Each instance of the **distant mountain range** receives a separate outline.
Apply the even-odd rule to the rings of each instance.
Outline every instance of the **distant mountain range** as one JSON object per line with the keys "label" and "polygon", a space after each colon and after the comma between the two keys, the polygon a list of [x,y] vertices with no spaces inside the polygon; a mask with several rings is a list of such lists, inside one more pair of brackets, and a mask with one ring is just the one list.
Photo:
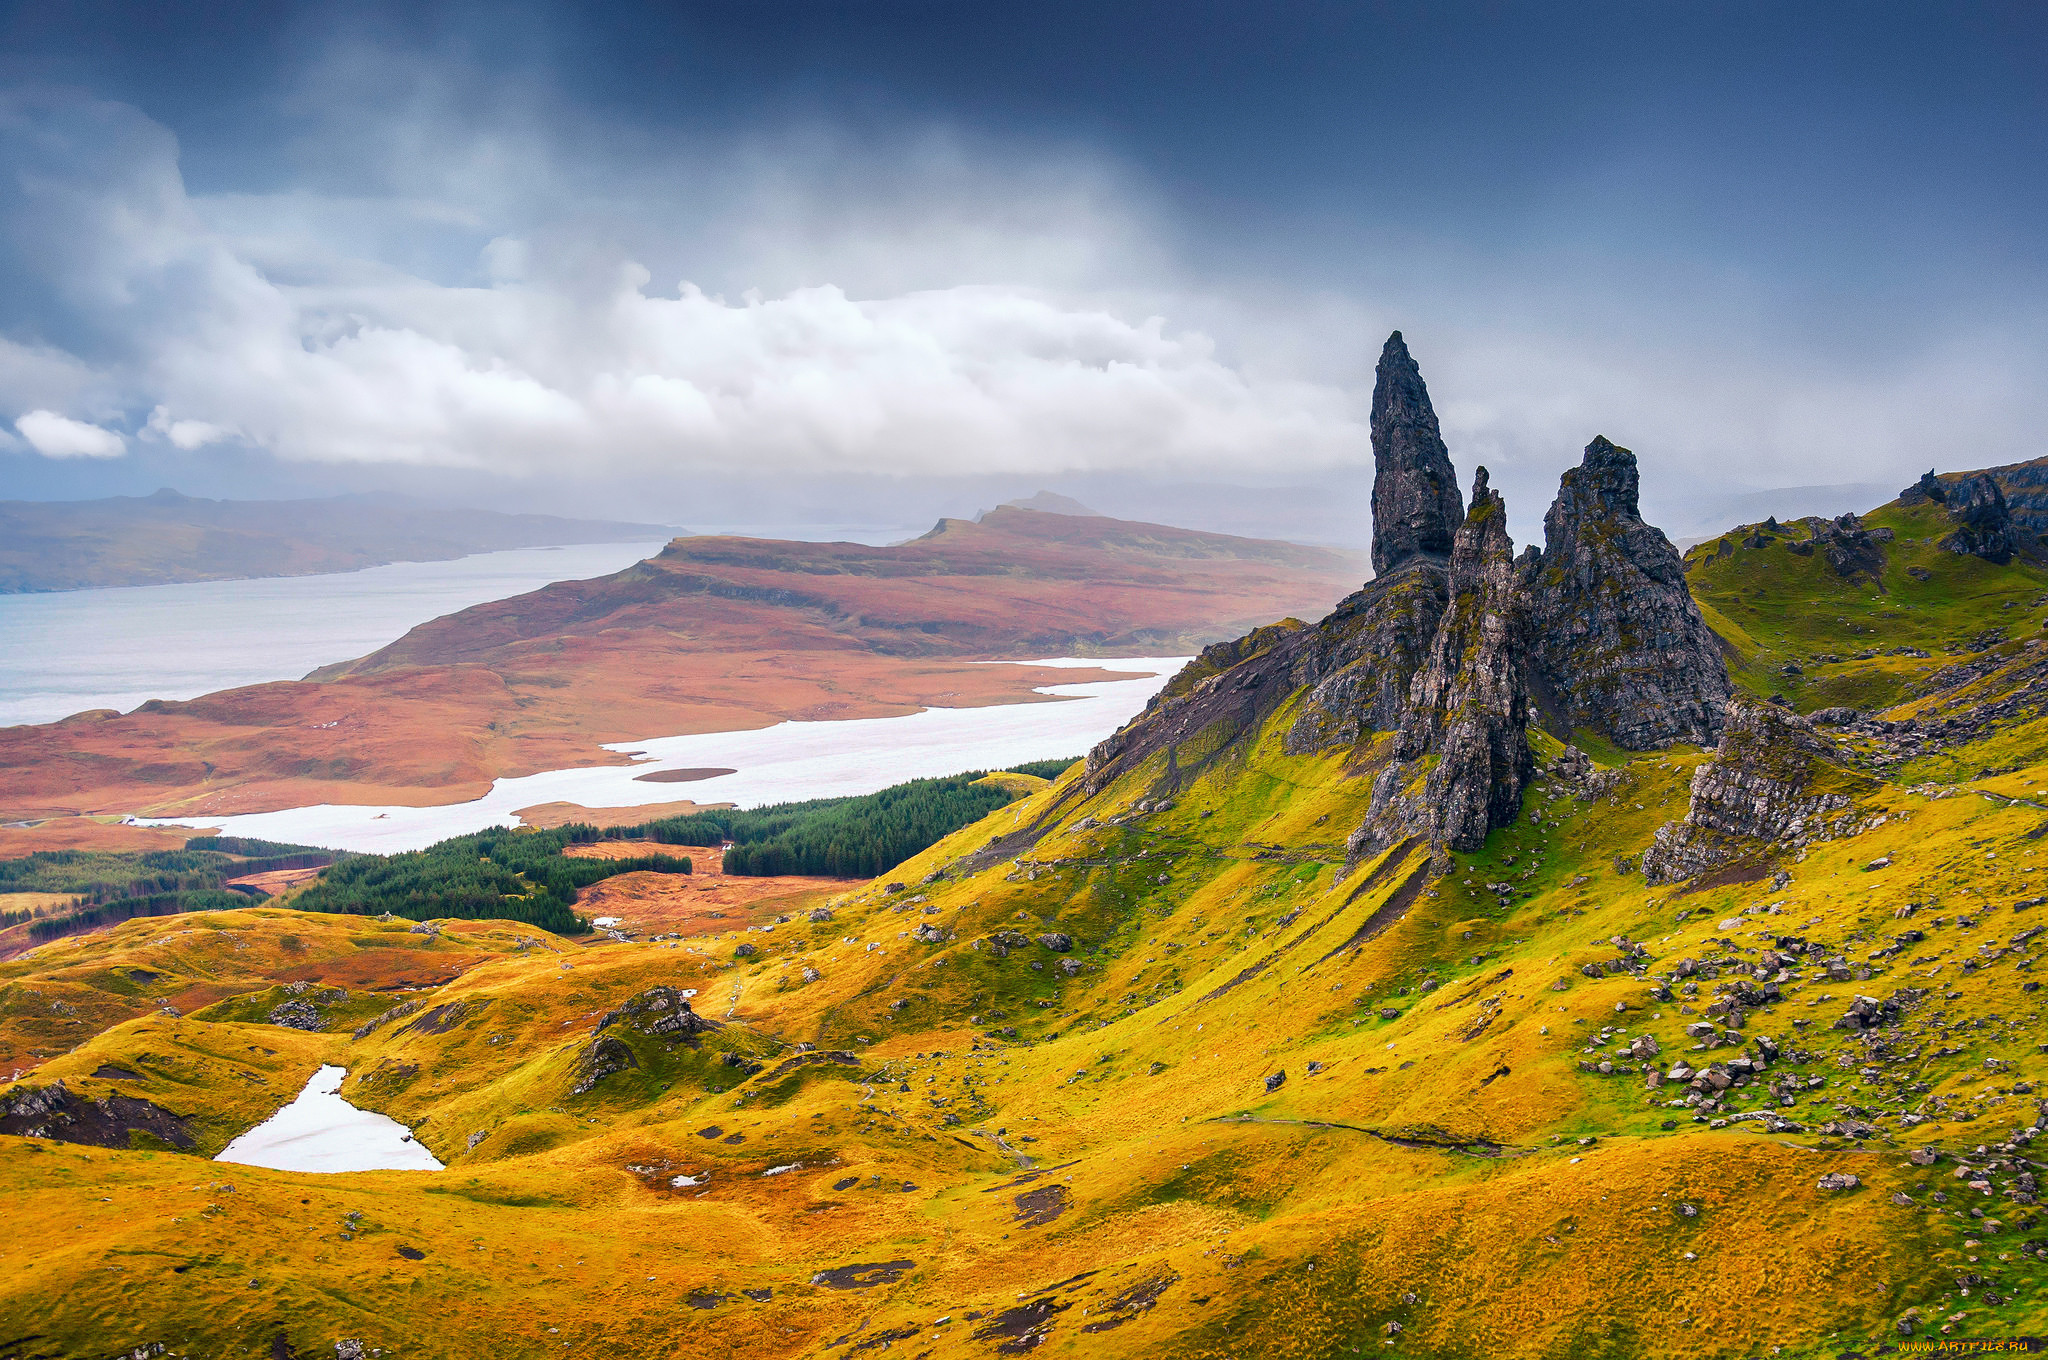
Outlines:
{"label": "distant mountain range", "polygon": [[401,561],[449,560],[484,551],[573,544],[668,539],[677,527],[452,508],[397,495],[373,494],[284,501],[226,501],[189,497],[167,488],[148,496],[68,502],[0,501],[0,593],[48,592],[103,587],[314,574],[354,570]]}

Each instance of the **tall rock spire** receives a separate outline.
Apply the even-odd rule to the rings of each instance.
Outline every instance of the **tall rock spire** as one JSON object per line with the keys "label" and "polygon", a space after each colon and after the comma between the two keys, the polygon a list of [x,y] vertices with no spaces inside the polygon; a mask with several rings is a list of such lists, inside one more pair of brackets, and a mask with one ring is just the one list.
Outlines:
{"label": "tall rock spire", "polygon": [[1396,758],[1410,760],[1434,752],[1439,760],[1428,773],[1423,800],[1434,841],[1455,850],[1476,850],[1492,828],[1509,824],[1518,813],[1524,790],[1533,776],[1533,758],[1527,740],[1528,703],[1517,575],[1503,497],[1489,487],[1486,469],[1477,470],[1471,506],[1457,532],[1450,562],[1449,598],[1425,664],[1413,677],[1409,708],[1393,744]]}
{"label": "tall rock spire", "polygon": [[1425,384],[1399,330],[1388,338],[1377,366],[1371,414],[1371,436],[1376,472],[1373,494],[1373,563],[1376,574],[1383,576],[1422,556],[1440,561],[1448,555],[1464,511],[1455,476]]}
{"label": "tall rock spire", "polygon": [[1581,465],[1564,472],[1556,500],[1545,517],[1546,549],[1525,567],[1534,676],[1544,697],[1569,728],[1591,728],[1625,749],[1652,749],[1678,741],[1712,746],[1720,737],[1725,706],[1732,691],[1720,647],[1689,592],[1680,555],[1662,532],[1642,520],[1638,504],[1639,475],[1634,454],[1598,436],[1586,447]]}

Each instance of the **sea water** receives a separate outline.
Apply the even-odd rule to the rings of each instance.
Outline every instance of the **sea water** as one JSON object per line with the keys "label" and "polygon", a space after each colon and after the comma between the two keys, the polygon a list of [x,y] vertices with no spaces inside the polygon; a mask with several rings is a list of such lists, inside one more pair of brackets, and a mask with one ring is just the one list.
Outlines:
{"label": "sea water", "polygon": [[521,594],[556,581],[606,576],[659,552],[664,542],[643,542],[509,550],[438,562],[398,563],[346,573],[25,594],[0,595],[0,725],[53,721],[87,709],[108,708],[127,712],[148,699],[187,699],[234,686],[299,678],[320,666],[357,658],[393,642],[417,624],[478,604]]}
{"label": "sea water", "polygon": [[[635,756],[632,764],[569,769],[495,781],[490,793],[472,802],[426,807],[327,804],[265,813],[195,819],[137,819],[141,824],[219,827],[223,833],[343,850],[395,853],[491,827],[517,825],[516,810],[556,801],[596,808],[643,806],[677,799],[755,807],[786,801],[867,793],[904,781],[1082,754],[1138,713],[1187,657],[1109,659],[1057,658],[1020,664],[1070,669],[1101,667],[1121,678],[1041,687],[1036,691],[1052,700],[967,708],[930,708],[905,716],[816,722],[785,722],[761,730],[666,737],[610,744],[606,748]],[[725,768],[732,772],[681,784],[643,780],[651,770]]]}

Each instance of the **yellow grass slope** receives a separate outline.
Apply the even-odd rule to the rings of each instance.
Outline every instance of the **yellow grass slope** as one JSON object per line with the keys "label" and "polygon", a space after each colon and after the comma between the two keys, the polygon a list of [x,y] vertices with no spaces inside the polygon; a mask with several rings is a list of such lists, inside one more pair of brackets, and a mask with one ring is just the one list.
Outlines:
{"label": "yellow grass slope", "polygon": [[[191,1123],[203,1154],[272,1108],[320,1061],[348,1067],[347,1098],[408,1123],[448,1170],[315,1176],[207,1164],[191,1153],[0,1139],[0,1176],[14,1229],[0,1245],[0,1354],[97,1357],[160,1343],[173,1355],[328,1355],[344,1339],[403,1356],[1838,1356],[1922,1337],[2028,1334],[2048,1323],[2025,1158],[2044,1062],[2031,932],[2048,896],[2048,748],[2025,720],[1868,789],[1859,834],[1789,852],[1746,881],[1652,888],[1635,865],[1658,825],[1683,815],[1698,750],[1621,758],[1597,795],[1547,776],[1483,852],[1434,861],[1416,845],[1347,866],[1343,841],[1370,792],[1338,756],[1285,755],[1290,705],[1171,790],[1144,767],[1089,796],[1078,769],[824,908],[735,920],[723,934],[582,944],[505,926],[445,923],[441,935],[273,909],[149,921],[44,948],[1,969],[10,1043],[80,1046],[16,1082],[144,1098]],[[1651,1090],[1626,1045],[1654,1041],[1659,1069],[1750,1054],[1764,1034],[1782,1056],[1697,1119],[1678,1083]],[[1804,956],[1748,1016],[1741,1046],[1696,1047],[1721,983],[1754,978],[1786,938],[1819,944],[1846,981]],[[608,1016],[657,987],[689,992],[704,1032],[666,1036]],[[1878,1046],[1836,1023],[1858,995],[1899,1002]],[[269,1023],[287,999],[317,1006],[317,1032]],[[2034,653],[2016,644],[1990,661],[2023,669]],[[173,987],[204,1003],[162,1012]]]}

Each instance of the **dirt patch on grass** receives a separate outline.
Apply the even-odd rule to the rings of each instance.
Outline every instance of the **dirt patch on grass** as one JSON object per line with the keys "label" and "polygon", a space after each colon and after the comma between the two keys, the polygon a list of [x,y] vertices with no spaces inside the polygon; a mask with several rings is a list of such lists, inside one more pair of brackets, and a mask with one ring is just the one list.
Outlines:
{"label": "dirt patch on grass", "polygon": [[1027,1227],[1044,1226],[1058,1219],[1071,1207],[1072,1199],[1070,1189],[1063,1184],[1052,1184],[1016,1196],[1014,1202],[1017,1212],[1014,1220]]}
{"label": "dirt patch on grass", "polygon": [[881,1263],[851,1264],[818,1272],[810,1279],[813,1285],[837,1290],[864,1289],[895,1282],[916,1266],[911,1260],[896,1260]]}

